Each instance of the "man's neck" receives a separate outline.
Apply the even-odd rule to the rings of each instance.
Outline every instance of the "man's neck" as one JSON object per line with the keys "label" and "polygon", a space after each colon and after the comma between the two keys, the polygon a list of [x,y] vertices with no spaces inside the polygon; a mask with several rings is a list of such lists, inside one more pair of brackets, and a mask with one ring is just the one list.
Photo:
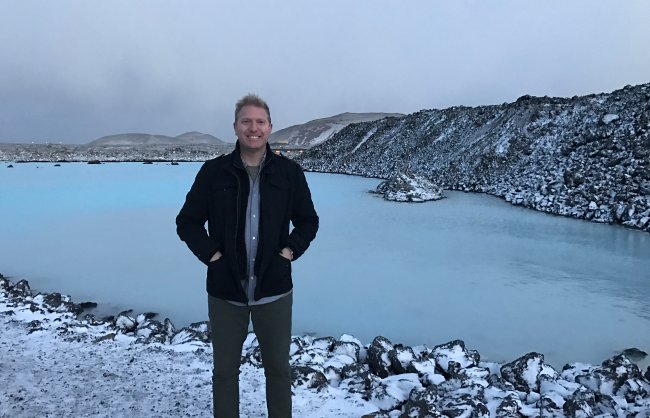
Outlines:
{"label": "man's neck", "polygon": [[246,166],[257,166],[261,165],[262,160],[266,152],[266,149],[261,149],[263,150],[252,152],[248,151],[240,150],[240,155],[242,160]]}

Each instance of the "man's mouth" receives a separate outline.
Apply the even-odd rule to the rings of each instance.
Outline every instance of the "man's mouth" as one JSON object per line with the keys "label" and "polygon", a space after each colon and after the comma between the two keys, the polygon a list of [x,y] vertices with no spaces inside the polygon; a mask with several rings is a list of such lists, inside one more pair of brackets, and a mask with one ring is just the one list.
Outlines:
{"label": "man's mouth", "polygon": [[248,136],[249,139],[258,139],[261,137],[257,136]]}

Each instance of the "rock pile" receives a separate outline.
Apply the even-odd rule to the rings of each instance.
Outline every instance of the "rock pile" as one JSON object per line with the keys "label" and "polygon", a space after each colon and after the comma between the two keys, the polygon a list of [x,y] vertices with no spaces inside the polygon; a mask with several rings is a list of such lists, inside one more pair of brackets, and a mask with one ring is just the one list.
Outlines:
{"label": "rock pile", "polygon": [[[394,343],[379,335],[368,346],[352,336],[344,335],[339,338],[302,336],[293,337],[290,352],[293,386],[322,391],[330,386],[360,395],[377,407],[377,411],[365,417],[571,417],[650,417],[650,367],[644,372],[623,353],[606,360],[598,366],[579,363],[566,364],[560,372],[544,363],[544,355],[532,352],[504,365],[481,361],[478,351],[467,349],[463,341],[456,340],[430,348],[423,346],[411,347]],[[40,314],[39,319],[26,324],[29,333],[52,328],[66,338],[84,339],[99,344],[106,340],[128,337],[136,343],[166,345],[189,344],[202,351],[209,350],[209,327],[205,321],[177,330],[167,318],[161,323],[150,313],[134,315],[128,310],[115,316],[99,319],[83,312],[83,307],[72,302],[69,297],[55,293],[33,295],[26,280],[14,284],[0,275],[0,319],[23,320],[34,317],[23,313]],[[259,346],[252,333],[244,345],[241,362],[262,368]],[[639,349],[625,350],[637,357],[645,356]]]}
{"label": "rock pile", "polygon": [[388,178],[397,170],[405,168],[436,183],[446,189],[488,193],[504,198],[509,202],[549,213],[593,221],[620,224],[650,232],[650,84],[626,87],[613,92],[570,98],[536,97],[524,96],[515,102],[502,105],[425,110],[402,117],[348,125],[326,142],[303,153],[297,160],[308,170]]}
{"label": "rock pile", "polygon": [[441,188],[437,186],[427,178],[420,176],[408,171],[399,171],[378,185],[375,192],[383,195],[384,199],[389,201],[408,202],[422,202],[441,199],[445,197]]}

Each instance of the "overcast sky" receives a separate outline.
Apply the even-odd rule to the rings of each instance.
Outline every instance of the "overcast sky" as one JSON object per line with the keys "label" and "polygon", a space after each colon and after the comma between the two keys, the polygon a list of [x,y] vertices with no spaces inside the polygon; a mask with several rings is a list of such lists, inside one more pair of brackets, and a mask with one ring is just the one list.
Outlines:
{"label": "overcast sky", "polygon": [[523,94],[569,96],[611,91],[628,84],[650,83],[650,0],[546,0],[542,1],[330,0],[234,1],[217,0],[125,0],[121,1],[57,0],[0,0],[0,141],[85,143],[108,134],[135,132],[175,135],[194,130],[209,133],[225,140],[235,140],[232,127],[234,102],[249,91],[258,93],[270,103],[275,130],[344,112],[414,112],[419,110],[464,105],[497,104],[514,100]]}

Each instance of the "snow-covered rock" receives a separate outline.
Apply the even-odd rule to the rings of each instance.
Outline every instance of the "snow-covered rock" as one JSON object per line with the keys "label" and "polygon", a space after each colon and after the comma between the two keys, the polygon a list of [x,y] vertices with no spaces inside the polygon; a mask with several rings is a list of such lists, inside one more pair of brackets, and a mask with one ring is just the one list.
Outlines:
{"label": "snow-covered rock", "polygon": [[493,194],[515,204],[549,213],[594,221],[620,224],[650,232],[650,84],[624,87],[614,92],[570,98],[535,97],[524,96],[515,102],[501,105],[424,110],[402,117],[349,125],[336,134],[322,146],[316,146],[297,157],[297,161],[308,170],[358,175],[387,179],[403,168],[432,181],[440,188]]}
{"label": "snow-covered rock", "polygon": [[382,194],[384,198],[389,201],[408,202],[422,202],[442,199],[444,196],[442,189],[438,187],[432,182],[425,177],[408,172],[400,171],[378,185],[374,193]]}
{"label": "snow-covered rock", "polygon": [[[650,369],[644,374],[624,353],[607,359],[600,365],[573,363],[565,366],[559,374],[544,363],[543,354],[531,353],[504,365],[480,361],[479,352],[468,350],[460,339],[430,348],[423,346],[411,347],[393,343],[380,335],[367,347],[352,335],[339,337],[292,336],[290,359],[296,416],[437,417],[568,417],[647,417],[650,413]],[[187,414],[208,417],[211,413],[209,398],[212,360],[208,323],[199,321],[177,331],[169,319],[160,324],[151,314],[132,315],[130,311],[122,312],[111,320],[89,320],[74,313],[76,305],[66,296],[55,294],[32,295],[26,280],[15,284],[0,275],[0,377],[4,384],[0,397],[0,416],[24,417],[56,415],[77,416],[88,414],[105,417],[119,415],[126,409],[131,417],[173,417]],[[241,385],[250,401],[241,405],[246,416],[261,416],[264,409],[261,358],[257,340],[252,332],[246,339],[242,354]],[[643,357],[641,350],[627,349],[631,356]],[[142,399],[155,399],[146,406],[144,410]],[[66,403],[60,400],[69,398],[77,401]],[[82,402],[84,411],[77,407]]]}

